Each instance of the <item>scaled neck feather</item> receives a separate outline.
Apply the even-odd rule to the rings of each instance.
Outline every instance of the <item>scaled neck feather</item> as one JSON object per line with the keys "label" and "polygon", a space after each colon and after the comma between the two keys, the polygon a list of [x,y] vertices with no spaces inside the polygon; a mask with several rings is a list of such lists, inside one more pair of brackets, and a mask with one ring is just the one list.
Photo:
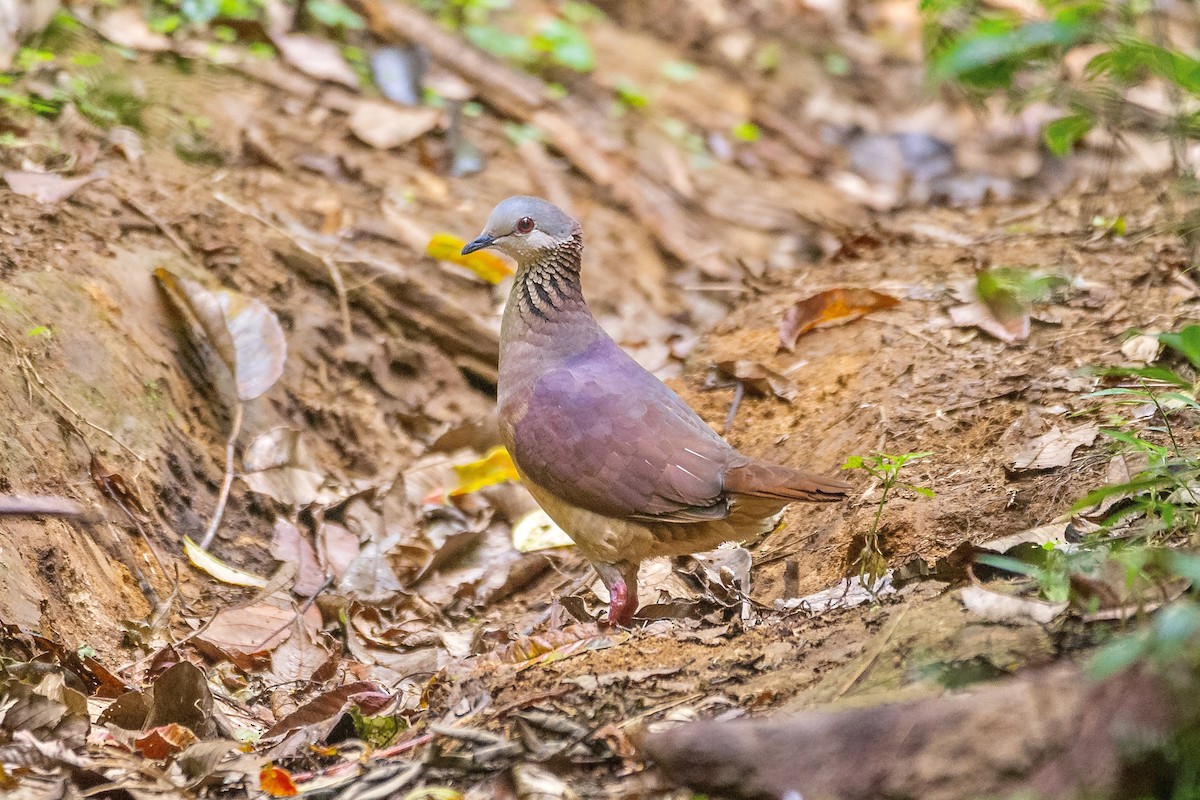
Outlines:
{"label": "scaled neck feather", "polygon": [[532,324],[550,322],[567,312],[581,309],[587,312],[580,284],[580,274],[582,250],[582,236],[576,233],[571,239],[540,255],[536,259],[520,265],[515,280],[509,302],[527,322]]}

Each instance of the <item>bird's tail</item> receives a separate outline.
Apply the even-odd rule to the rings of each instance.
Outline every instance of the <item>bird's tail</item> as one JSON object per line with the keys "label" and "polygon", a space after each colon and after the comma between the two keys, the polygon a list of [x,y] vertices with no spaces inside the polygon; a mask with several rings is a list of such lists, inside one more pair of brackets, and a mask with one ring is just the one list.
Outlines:
{"label": "bird's tail", "polygon": [[847,482],[782,466],[753,462],[731,469],[726,473],[724,485],[726,491],[735,494],[814,502],[832,502],[844,499],[852,487]]}

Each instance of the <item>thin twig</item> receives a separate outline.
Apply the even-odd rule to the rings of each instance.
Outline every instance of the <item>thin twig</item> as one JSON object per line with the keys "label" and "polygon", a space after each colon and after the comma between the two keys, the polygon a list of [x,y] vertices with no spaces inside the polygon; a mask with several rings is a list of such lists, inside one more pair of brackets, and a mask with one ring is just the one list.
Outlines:
{"label": "thin twig", "polygon": [[244,404],[239,399],[235,406],[231,430],[227,441],[226,452],[225,472],[217,503],[212,521],[200,545],[201,549],[208,549],[219,527],[229,495],[234,475],[234,463],[236,443],[242,426],[244,411]]}
{"label": "thin twig", "polygon": [[[147,458],[123,442],[111,431],[92,422],[63,399],[40,375],[28,357],[23,354],[17,356],[20,369],[26,374],[27,380],[31,376],[38,386],[71,413],[79,422],[96,431],[106,436],[141,462],[146,462]],[[65,420],[82,438],[86,439],[74,424],[69,420]]]}
{"label": "thin twig", "polygon": [[200,264],[199,260],[191,248],[174,230],[166,221],[161,218],[151,209],[131,196],[121,193],[121,199],[125,204],[148,220],[187,258],[195,264]]}
{"label": "thin twig", "polygon": [[74,518],[91,518],[90,512],[80,504],[75,501],[60,496],[0,496],[0,516],[44,516]]}
{"label": "thin twig", "polygon": [[733,423],[737,412],[744,395],[745,390],[744,383],[740,380],[735,382],[733,387],[734,391],[724,425],[723,435],[728,435],[732,429]]}

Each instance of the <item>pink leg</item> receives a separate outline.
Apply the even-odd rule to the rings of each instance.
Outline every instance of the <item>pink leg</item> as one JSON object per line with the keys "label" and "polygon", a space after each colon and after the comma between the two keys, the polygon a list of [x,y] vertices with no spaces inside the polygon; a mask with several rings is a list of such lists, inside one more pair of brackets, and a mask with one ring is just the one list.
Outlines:
{"label": "pink leg", "polygon": [[637,588],[637,565],[618,565],[597,565],[597,570],[610,593],[610,605],[608,617],[608,624],[621,627],[628,627],[632,623],[633,617],[638,607]]}
{"label": "pink leg", "polygon": [[609,588],[610,594],[610,605],[608,617],[608,623],[613,626],[628,627],[636,610],[633,604],[629,603],[627,584],[623,579],[619,579]]}

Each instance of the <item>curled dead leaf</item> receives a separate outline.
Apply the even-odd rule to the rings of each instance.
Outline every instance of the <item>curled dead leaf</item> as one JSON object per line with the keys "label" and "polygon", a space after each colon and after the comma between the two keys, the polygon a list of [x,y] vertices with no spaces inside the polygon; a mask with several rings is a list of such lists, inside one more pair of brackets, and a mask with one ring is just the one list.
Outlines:
{"label": "curled dead leaf", "polygon": [[900,301],[895,297],[869,289],[847,287],[826,290],[798,301],[788,308],[779,323],[780,347],[793,351],[798,338],[813,329],[845,324],[874,311],[897,306]]}
{"label": "curled dead leaf", "polygon": [[287,348],[282,329],[274,313],[261,301],[226,290],[211,291],[194,281],[178,276],[163,268],[157,268],[154,275],[174,311],[190,323],[190,327],[205,340],[234,375],[239,399],[245,401],[253,399],[268,391],[282,373],[286,358]]}

